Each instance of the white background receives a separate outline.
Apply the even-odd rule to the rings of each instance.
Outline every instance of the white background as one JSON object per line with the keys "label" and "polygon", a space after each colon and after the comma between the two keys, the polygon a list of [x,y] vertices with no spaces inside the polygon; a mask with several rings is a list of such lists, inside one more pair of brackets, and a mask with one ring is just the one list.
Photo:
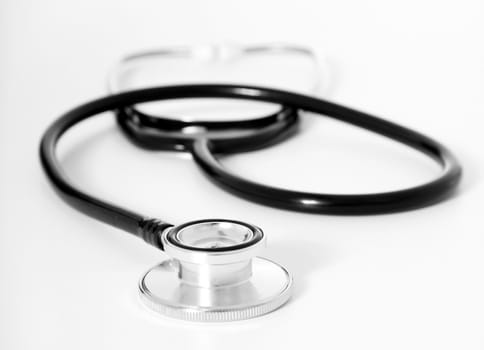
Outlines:
{"label": "white background", "polygon": [[[43,1],[1,0],[0,7],[0,343],[1,349],[85,349],[89,348],[240,349],[276,348],[363,349],[484,349],[483,159],[484,67],[484,5],[482,1],[294,1]],[[291,302],[276,312],[257,319],[227,324],[194,324],[168,319],[149,313],[137,300],[136,283],[142,272],[166,257],[136,238],[81,215],[64,204],[53,192],[40,168],[37,149],[41,133],[54,118],[75,105],[105,94],[105,74],[114,61],[129,51],[169,45],[228,41],[245,43],[281,41],[306,44],[326,53],[333,76],[327,98],[368,111],[417,129],[446,143],[458,156],[464,165],[464,177],[457,197],[435,206],[406,213],[361,217],[341,217],[301,214],[260,206],[232,196],[213,186],[185,155],[139,151],[123,138],[109,115],[85,124],[62,150],[63,164],[70,177],[90,191],[140,212],[179,223],[197,218],[222,217],[244,220],[262,226],[269,238],[267,255],[287,266],[295,275],[295,292]],[[439,169],[420,155],[380,138],[324,119],[307,116],[301,133],[288,142],[266,150],[228,158],[223,162],[241,174],[258,181],[298,189],[328,191],[367,191],[396,188],[428,180],[437,174]]]}

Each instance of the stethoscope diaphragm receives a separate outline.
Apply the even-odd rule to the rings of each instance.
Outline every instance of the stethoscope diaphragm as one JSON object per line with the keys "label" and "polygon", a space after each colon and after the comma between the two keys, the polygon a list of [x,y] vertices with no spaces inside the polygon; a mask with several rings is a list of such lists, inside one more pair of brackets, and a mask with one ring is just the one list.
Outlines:
{"label": "stethoscope diaphragm", "polygon": [[166,229],[162,236],[165,251],[171,258],[152,268],[141,279],[139,285],[141,299],[149,308],[164,315],[190,321],[235,321],[263,315],[281,306],[290,298],[292,289],[292,277],[288,271],[280,265],[270,260],[257,256],[265,246],[265,236],[261,229],[243,222],[230,220],[211,219],[191,222],[180,226]]}

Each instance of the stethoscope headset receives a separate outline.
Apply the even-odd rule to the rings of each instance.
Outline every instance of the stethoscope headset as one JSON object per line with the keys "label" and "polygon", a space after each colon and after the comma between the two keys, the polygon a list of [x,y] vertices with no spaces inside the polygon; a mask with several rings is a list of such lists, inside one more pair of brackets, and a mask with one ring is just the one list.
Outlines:
{"label": "stethoscope headset", "polygon": [[[56,145],[65,132],[78,123],[105,112],[114,111],[117,122],[124,134],[136,145],[146,149],[188,152],[206,175],[216,184],[230,192],[249,200],[265,205],[289,210],[321,214],[355,215],[398,212],[427,206],[447,198],[456,187],[461,176],[461,168],[455,156],[442,144],[418,132],[363,112],[321,99],[298,93],[257,86],[214,84],[192,84],[150,88],[118,93],[86,103],[65,113],[48,128],[41,141],[40,154],[43,167],[59,196],[71,206],[87,215],[140,237],[148,243],[164,251],[171,257],[148,271],[140,280],[139,289],[142,300],[152,309],[168,316],[195,321],[226,321],[250,318],[267,313],[283,305],[290,298],[293,281],[290,273],[277,263],[257,256],[265,243],[265,235],[259,227],[237,220],[215,219],[201,220],[175,225],[160,219],[148,217],[110,203],[85,192],[70,181],[63,171],[56,154]],[[248,180],[232,172],[220,163],[218,156],[269,147],[287,139],[297,133],[301,110],[341,121],[379,134],[406,145],[429,156],[441,166],[442,171],[438,177],[422,185],[390,192],[362,194],[336,194],[303,192],[274,187]],[[188,121],[151,115],[138,109],[137,104],[148,102],[194,98],[238,99],[278,104],[280,108],[269,115],[248,119],[224,121]],[[295,51],[314,59],[310,50],[294,46],[284,46],[278,50]],[[192,52],[188,50],[164,50],[156,52],[162,56]],[[146,53],[128,57],[128,61],[156,53]],[[245,47],[246,52],[265,50],[261,47]]]}

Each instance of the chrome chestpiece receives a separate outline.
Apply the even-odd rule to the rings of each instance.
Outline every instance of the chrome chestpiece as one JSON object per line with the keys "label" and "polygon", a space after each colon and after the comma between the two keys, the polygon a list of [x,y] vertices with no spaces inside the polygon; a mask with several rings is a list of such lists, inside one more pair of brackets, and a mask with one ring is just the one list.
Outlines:
{"label": "chrome chestpiece", "polygon": [[292,286],[292,277],[286,269],[272,261],[257,256],[265,246],[266,242],[265,236],[261,229],[246,223],[230,220],[209,219],[191,222],[165,230],[162,235],[164,250],[171,258],[152,268],[141,278],[139,286],[141,298],[145,304],[153,310],[168,316],[191,321],[229,321],[245,319],[263,315],[276,309],[282,305],[290,298]]}

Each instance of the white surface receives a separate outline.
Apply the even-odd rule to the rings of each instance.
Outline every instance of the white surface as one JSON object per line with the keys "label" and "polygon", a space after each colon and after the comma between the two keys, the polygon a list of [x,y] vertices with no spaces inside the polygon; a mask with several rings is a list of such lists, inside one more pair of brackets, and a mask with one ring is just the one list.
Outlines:
{"label": "white surface", "polygon": [[[301,1],[293,2],[271,1],[41,1],[3,0],[0,4],[0,214],[0,349],[85,349],[89,348],[240,349],[276,348],[365,349],[483,349],[484,343],[483,171],[484,53],[482,42],[484,11],[482,1]],[[295,295],[288,305],[266,317],[237,323],[200,325],[166,319],[146,311],[136,299],[136,282],[143,272],[165,257],[137,239],[84,216],[69,208],[54,194],[40,168],[37,153],[39,138],[49,123],[70,107],[105,93],[105,72],[121,54],[135,50],[180,43],[213,42],[226,40],[243,42],[290,41],[311,45],[327,53],[334,74],[330,98],[369,111],[432,135],[455,151],[464,164],[465,176],[458,196],[437,206],[401,214],[364,217],[338,217],[292,213],[245,202],[213,186],[185,156],[144,152],[127,143],[108,116],[89,122],[68,139],[62,153],[68,175],[93,192],[142,212],[178,223],[196,218],[223,217],[245,220],[261,226],[269,236],[268,256],[287,266],[295,274]],[[393,188],[422,181],[436,174],[434,165],[404,148],[324,119],[306,117],[304,132],[289,142],[261,152],[236,156],[224,162],[249,178],[300,189],[358,191]]]}

